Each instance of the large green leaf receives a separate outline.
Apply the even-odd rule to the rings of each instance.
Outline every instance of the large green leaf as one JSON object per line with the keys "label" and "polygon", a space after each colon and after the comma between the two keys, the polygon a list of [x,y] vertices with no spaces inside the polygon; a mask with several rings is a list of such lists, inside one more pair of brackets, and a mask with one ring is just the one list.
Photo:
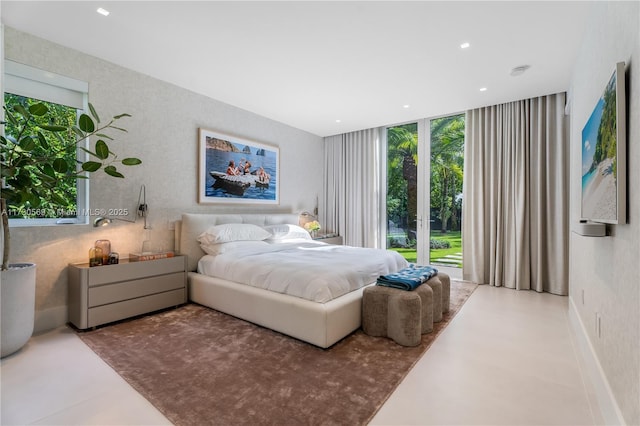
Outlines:
{"label": "large green leaf", "polygon": [[51,164],[47,163],[43,165],[43,173],[51,177],[55,177],[55,172],[54,168]]}
{"label": "large green leaf", "polygon": [[69,166],[66,160],[62,158],[56,158],[53,162],[53,167],[56,172],[61,173],[66,173],[69,168]]}
{"label": "large green leaf", "polygon": [[32,192],[31,192],[25,197],[28,198],[24,201],[28,201],[30,203],[32,208],[38,208],[40,205],[42,200],[41,199],[36,193]]}
{"label": "large green leaf", "polygon": [[85,152],[94,157],[99,158],[97,154],[94,152],[87,149],[83,147],[80,147],[81,150]]}
{"label": "large green leaf", "polygon": [[48,125],[40,124],[42,125],[38,125],[44,130],[45,130],[53,132],[63,132],[67,130],[67,128],[66,126],[54,125]]}
{"label": "large green leaf", "polygon": [[104,171],[109,175],[113,177],[124,178],[124,175],[123,175],[117,171],[115,167],[110,165],[110,166],[105,167]]}
{"label": "large green leaf", "polygon": [[102,167],[102,163],[91,161],[87,161],[82,164],[82,169],[85,171],[90,172],[94,172],[101,168]]}
{"label": "large green leaf", "polygon": [[19,104],[15,104],[13,108],[15,112],[19,114],[25,118],[26,119],[27,119],[31,116],[29,112],[25,109],[23,105]]}
{"label": "large green leaf", "polygon": [[91,115],[93,116],[97,123],[100,123],[100,119],[95,109],[91,103],[88,103],[88,105]]}
{"label": "large green leaf", "polygon": [[39,116],[43,116],[48,112],[48,108],[42,103],[39,103],[32,105],[29,107],[29,111],[32,115]]}
{"label": "large green leaf", "polygon": [[19,123],[17,119],[8,111],[6,107],[4,107],[5,112],[6,110],[5,118],[8,119],[9,123],[10,123],[14,126],[19,126]]}
{"label": "large green leaf", "polygon": [[107,144],[102,140],[98,140],[95,147],[96,151],[97,157],[103,160],[108,158],[109,156],[109,149]]}
{"label": "large green leaf", "polygon": [[113,138],[108,135],[101,133],[96,133],[95,135],[99,137],[111,140],[115,140]]}
{"label": "large green leaf", "polygon": [[42,148],[46,149],[44,150],[49,150],[49,144],[46,139],[42,132],[38,131],[37,134],[38,139]]}
{"label": "large green leaf", "polygon": [[95,126],[93,120],[86,114],[81,114],[81,115],[78,121],[78,127],[83,131],[87,133],[91,133],[95,131]]}
{"label": "large green leaf", "polygon": [[71,128],[74,133],[81,139],[82,139],[86,138],[86,134],[76,126],[72,126]]}
{"label": "large green leaf", "polygon": [[24,150],[25,151],[30,151],[34,150],[37,146],[37,144],[31,136],[26,136],[21,139],[19,144],[20,148]]}
{"label": "large green leaf", "polygon": [[123,165],[132,166],[141,164],[142,162],[140,159],[136,158],[126,158],[122,160],[122,163]]}

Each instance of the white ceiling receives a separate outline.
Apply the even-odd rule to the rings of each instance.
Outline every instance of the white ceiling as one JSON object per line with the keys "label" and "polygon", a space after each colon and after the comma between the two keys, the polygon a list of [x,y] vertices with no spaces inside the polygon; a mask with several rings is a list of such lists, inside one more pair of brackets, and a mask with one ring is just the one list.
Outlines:
{"label": "white ceiling", "polygon": [[[1,1],[2,22],[6,25],[27,32],[321,136],[459,112],[468,109],[567,90],[590,7],[589,2],[564,1],[526,2],[454,2],[351,2],[329,1],[324,2],[110,1]],[[511,68],[526,64],[532,67],[520,77],[510,77]],[[112,12],[107,18],[95,12],[99,6]],[[472,43],[467,50],[460,49],[461,42]]]}

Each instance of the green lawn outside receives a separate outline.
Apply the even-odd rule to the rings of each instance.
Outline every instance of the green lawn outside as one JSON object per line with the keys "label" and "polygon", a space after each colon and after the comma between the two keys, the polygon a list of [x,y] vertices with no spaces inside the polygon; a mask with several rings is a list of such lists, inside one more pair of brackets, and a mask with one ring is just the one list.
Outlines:
{"label": "green lawn outside", "polygon": [[391,248],[388,250],[392,250],[397,252],[403,256],[408,262],[412,263],[416,263],[417,261],[417,253],[416,249],[408,248]]}
{"label": "green lawn outside", "polygon": [[[447,255],[457,254],[462,252],[461,231],[451,232],[443,234],[438,231],[432,233],[432,239],[445,240],[449,242],[451,247],[447,249],[434,249],[430,251],[430,263],[439,263],[438,260],[443,258]],[[416,249],[410,248],[390,248],[390,250],[393,250],[401,254],[408,262],[417,263],[417,254]],[[462,268],[462,262],[455,264],[446,263],[447,265]]]}

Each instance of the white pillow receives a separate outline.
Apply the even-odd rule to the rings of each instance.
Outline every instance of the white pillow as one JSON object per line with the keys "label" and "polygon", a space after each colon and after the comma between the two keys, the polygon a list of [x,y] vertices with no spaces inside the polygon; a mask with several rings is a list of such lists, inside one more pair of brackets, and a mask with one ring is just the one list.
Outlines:
{"label": "white pillow", "polygon": [[218,243],[209,245],[205,244],[201,244],[201,248],[209,255],[217,255],[225,253],[229,253],[237,250],[238,251],[260,249],[260,248],[269,247],[268,243],[264,241],[234,241],[232,242]]}
{"label": "white pillow", "polygon": [[279,224],[275,225],[268,225],[263,228],[267,231],[272,235],[266,241],[278,241],[294,239],[300,239],[311,240],[312,238],[307,230],[299,226],[291,224]]}
{"label": "white pillow", "polygon": [[251,224],[241,224],[233,223],[213,226],[203,233],[196,240],[202,244],[208,245],[236,241],[260,241],[265,239],[271,237],[271,233],[267,231],[259,226]]}

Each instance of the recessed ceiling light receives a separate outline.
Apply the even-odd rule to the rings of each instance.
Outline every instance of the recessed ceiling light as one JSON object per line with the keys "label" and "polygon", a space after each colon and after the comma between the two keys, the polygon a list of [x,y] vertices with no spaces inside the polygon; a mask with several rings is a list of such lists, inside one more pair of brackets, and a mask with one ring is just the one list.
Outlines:
{"label": "recessed ceiling light", "polygon": [[463,49],[469,48],[470,47],[470,43],[466,42],[465,42],[461,44],[460,43],[460,48]]}
{"label": "recessed ceiling light", "polygon": [[403,108],[407,109],[410,108],[410,105],[406,104],[402,106],[404,107]]}
{"label": "recessed ceiling light", "polygon": [[335,121],[336,123],[340,123],[342,121],[340,119],[336,119]]}
{"label": "recessed ceiling light", "polygon": [[522,74],[530,68],[530,65],[522,65],[513,68],[510,73],[511,76],[518,76]]}
{"label": "recessed ceiling light", "polygon": [[487,88],[485,87],[478,89],[482,92],[488,91],[487,90]]}
{"label": "recessed ceiling light", "polygon": [[108,16],[110,13],[109,11],[101,7],[97,9],[97,13],[98,13],[104,16]]}

